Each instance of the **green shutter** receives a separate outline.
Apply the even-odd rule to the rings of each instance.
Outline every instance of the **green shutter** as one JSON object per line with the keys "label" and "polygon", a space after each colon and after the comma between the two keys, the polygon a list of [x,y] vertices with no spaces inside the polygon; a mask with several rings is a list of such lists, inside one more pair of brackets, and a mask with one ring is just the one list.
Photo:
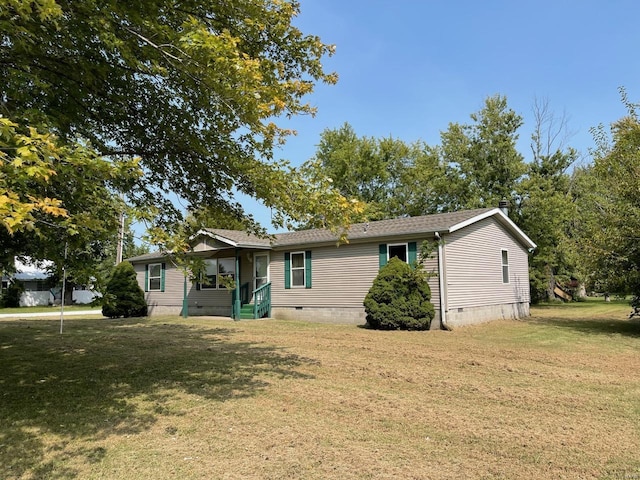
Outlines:
{"label": "green shutter", "polygon": [[415,242],[409,242],[408,245],[408,261],[409,265],[413,268],[417,263],[417,243]]}
{"label": "green shutter", "polygon": [[144,291],[147,292],[149,291],[148,287],[149,283],[149,266],[147,263],[145,266],[145,278]]}
{"label": "green shutter", "polygon": [[284,253],[284,277],[285,289],[289,289],[291,288],[290,277],[290,254],[291,253],[288,252]]}
{"label": "green shutter", "polygon": [[307,250],[309,251],[305,251],[305,288],[310,289],[308,288],[312,288],[312,280],[311,257],[311,251]]}
{"label": "green shutter", "polygon": [[160,287],[160,291],[163,292],[165,291],[165,273],[166,265],[167,264],[163,263],[161,265],[161,272]]}
{"label": "green shutter", "polygon": [[381,268],[385,266],[387,262],[387,244],[380,244],[379,247],[379,267]]}

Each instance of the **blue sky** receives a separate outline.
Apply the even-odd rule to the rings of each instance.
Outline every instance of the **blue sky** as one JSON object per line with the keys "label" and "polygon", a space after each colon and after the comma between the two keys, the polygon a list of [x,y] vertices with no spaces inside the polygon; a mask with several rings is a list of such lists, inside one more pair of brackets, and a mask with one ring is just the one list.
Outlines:
{"label": "blue sky", "polygon": [[[510,107],[524,118],[518,146],[526,161],[530,159],[530,137],[534,126],[532,110],[535,99],[546,100],[556,116],[567,115],[569,130],[574,134],[567,143],[583,154],[582,162],[588,162],[593,141],[589,129],[601,123],[607,125],[625,115],[626,111],[620,100],[619,87],[625,87],[631,101],[640,102],[640,61],[636,59],[640,40],[640,3],[630,0],[541,0],[534,2],[503,0],[301,0],[301,13],[293,22],[305,33],[319,36],[323,42],[336,45],[336,54],[323,62],[328,72],[336,71],[340,78],[336,85],[319,84],[307,100],[319,110],[315,117],[302,116],[280,121],[280,125],[298,132],[273,154],[276,159],[285,159],[298,166],[313,156],[323,130],[337,128],[348,121],[359,136],[394,137],[409,142],[421,140],[433,145],[440,144],[440,134],[452,122],[471,123],[469,115],[481,109],[486,98],[498,94],[506,96]],[[250,214],[271,233],[277,231],[271,224],[271,212],[254,199],[239,195],[239,200]],[[136,228],[137,235],[142,236],[141,225]]]}
{"label": "blue sky", "polygon": [[[640,63],[635,56],[640,43],[640,2],[619,0],[597,1],[539,1],[533,2],[485,0],[481,1],[407,0],[301,0],[301,13],[294,23],[305,33],[318,35],[325,43],[336,44],[336,54],[324,62],[327,70],[337,72],[340,80],[334,86],[318,85],[308,100],[319,109],[315,117],[299,117],[283,124],[298,131],[276,154],[276,158],[286,158],[296,166],[313,156],[322,131],[349,122],[358,134],[377,137],[392,136],[407,141],[423,140],[430,144],[438,144],[440,134],[451,122],[470,123],[469,115],[481,108],[486,97],[496,94],[505,95],[511,108],[525,118],[520,133],[519,150],[528,158],[530,137],[533,126],[532,107],[535,98],[547,99],[554,113],[568,115],[570,131],[575,132],[569,143],[586,155],[593,143],[589,128],[600,123],[608,124],[626,114],[617,88],[624,85],[632,101],[640,100]],[[270,212],[251,201],[245,206],[265,226],[270,224]]]}

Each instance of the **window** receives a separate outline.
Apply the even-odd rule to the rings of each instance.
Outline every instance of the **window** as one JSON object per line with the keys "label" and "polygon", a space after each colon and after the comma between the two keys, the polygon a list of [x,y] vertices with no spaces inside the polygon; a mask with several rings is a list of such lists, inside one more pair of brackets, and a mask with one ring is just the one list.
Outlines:
{"label": "window", "polygon": [[235,258],[223,258],[218,260],[218,282],[219,288],[224,288],[224,285],[222,283],[222,277],[228,278],[231,280],[235,280],[235,268],[236,262]]}
{"label": "window", "polygon": [[201,289],[213,289],[217,288],[217,259],[208,259],[204,260],[205,266],[204,276],[207,279],[201,282]]}
{"label": "window", "polygon": [[207,259],[204,261],[205,265],[205,270],[204,274],[207,280],[201,282],[200,287],[202,289],[208,289],[225,288],[221,281],[222,277],[230,277],[232,280],[235,279],[235,258],[231,257],[232,258],[211,259]]}
{"label": "window", "polygon": [[379,267],[381,268],[387,264],[390,259],[396,257],[413,267],[417,261],[417,242],[407,242],[409,243],[385,244],[379,244]]}
{"label": "window", "polygon": [[285,264],[285,288],[312,288],[311,269],[311,251],[305,251],[303,252],[285,252],[284,256]]}
{"label": "window", "polygon": [[147,268],[148,275],[147,290],[150,291],[162,291],[162,279],[163,269],[161,263],[154,264],[149,264]]}
{"label": "window", "polygon": [[408,244],[404,243],[402,244],[389,244],[388,249],[387,260],[396,257],[406,263],[408,258],[407,251]]}
{"label": "window", "polygon": [[504,284],[508,284],[509,282],[509,267],[508,252],[507,250],[503,250],[501,251],[502,263],[502,280]]}
{"label": "window", "polygon": [[294,287],[305,287],[305,265],[304,252],[296,252],[291,254],[291,285]]}

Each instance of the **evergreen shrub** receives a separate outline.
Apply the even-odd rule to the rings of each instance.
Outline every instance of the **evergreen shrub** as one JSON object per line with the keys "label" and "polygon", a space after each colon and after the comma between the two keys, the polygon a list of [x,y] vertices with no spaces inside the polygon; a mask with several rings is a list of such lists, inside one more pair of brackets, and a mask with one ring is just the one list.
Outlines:
{"label": "evergreen shrub", "polygon": [[425,273],[419,264],[414,270],[406,263],[394,257],[380,270],[364,301],[367,322],[368,328],[387,330],[428,330],[435,313],[434,307],[430,301],[431,294]]}
{"label": "evergreen shrub", "polygon": [[138,284],[135,271],[132,265],[128,262],[123,262],[115,267],[113,274],[107,285],[105,298],[102,310],[103,315],[110,318],[129,317],[138,317],[147,315],[147,307],[143,291]]}

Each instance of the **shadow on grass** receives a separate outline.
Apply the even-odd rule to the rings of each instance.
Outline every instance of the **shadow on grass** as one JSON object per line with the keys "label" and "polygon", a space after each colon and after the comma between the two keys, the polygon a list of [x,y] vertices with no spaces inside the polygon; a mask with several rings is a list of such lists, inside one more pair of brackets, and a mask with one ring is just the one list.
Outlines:
{"label": "shadow on grass", "polygon": [[[0,478],[32,478],[65,479],[75,478],[77,473],[65,466],[65,458],[82,456],[87,464],[99,462],[106,452],[103,448],[82,448],[82,440],[98,441],[110,435],[135,434],[151,427],[160,415],[182,415],[179,404],[171,401],[173,392],[183,392],[216,402],[251,396],[268,386],[269,377],[309,377],[295,371],[297,366],[314,361],[282,352],[273,347],[234,340],[232,329],[199,327],[179,324],[149,324],[136,320],[67,320],[65,334],[59,336],[56,321],[22,321],[0,323]],[[51,437],[62,443],[52,445]]]}
{"label": "shadow on grass", "polygon": [[534,322],[561,328],[570,329],[584,334],[603,335],[619,335],[633,337],[640,337],[640,323],[636,320],[623,320],[607,318],[583,319],[543,318],[545,319],[535,319]]}

